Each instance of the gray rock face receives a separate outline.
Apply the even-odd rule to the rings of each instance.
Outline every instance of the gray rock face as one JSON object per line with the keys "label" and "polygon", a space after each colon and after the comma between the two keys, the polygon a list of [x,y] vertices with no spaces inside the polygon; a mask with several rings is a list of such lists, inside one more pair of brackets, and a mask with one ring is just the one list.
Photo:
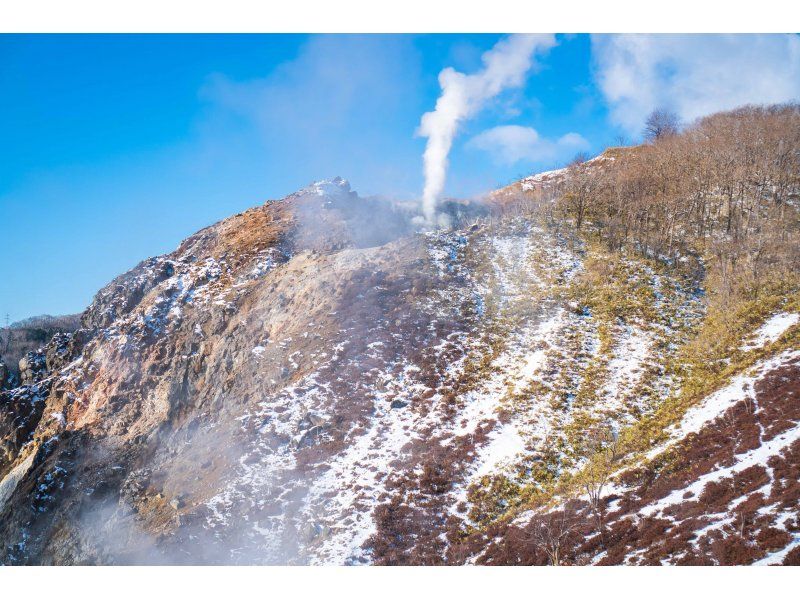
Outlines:
{"label": "gray rock face", "polygon": [[52,371],[59,370],[67,365],[74,357],[76,353],[75,345],[73,341],[74,334],[70,333],[56,333],[45,348],[45,358],[47,370]]}
{"label": "gray rock face", "polygon": [[19,362],[19,370],[22,385],[29,385],[42,380],[45,376],[47,372],[46,354],[40,350],[28,352]]}
{"label": "gray rock face", "polygon": [[[0,518],[0,560],[7,563],[119,562],[305,562],[303,498],[322,473],[303,473],[304,468],[316,469],[343,448],[346,436],[367,420],[373,401],[368,378],[362,378],[361,356],[370,352],[365,345],[379,337],[388,342],[393,325],[382,327],[388,311],[402,327],[413,320],[412,301],[420,297],[425,278],[412,274],[424,256],[418,241],[407,239],[377,247],[409,229],[400,215],[387,216],[387,226],[366,235],[364,205],[375,206],[334,181],[335,194],[323,185],[232,217],[190,237],[172,254],[145,261],[101,290],[82,318],[84,329],[55,336],[43,350],[27,354],[20,364],[24,387],[4,396],[0,413],[4,469],[12,469],[26,443],[44,448],[21,480]],[[268,543],[253,534],[253,525],[265,531]],[[31,504],[42,506],[34,519],[29,516]],[[395,214],[389,206],[376,208],[384,215]],[[245,480],[243,468],[260,472]],[[385,358],[375,353],[368,358],[379,364]],[[392,343],[396,352],[403,341],[399,335]],[[24,551],[12,548],[27,537]],[[188,537],[204,537],[204,542],[187,542]],[[314,534],[316,544],[329,534]],[[263,460],[273,453],[274,467]],[[273,510],[283,511],[279,525]]]}
{"label": "gray rock face", "polygon": [[149,291],[172,275],[175,269],[171,262],[159,257],[146,259],[132,270],[118,277],[98,293],[90,306],[84,313],[81,319],[83,327],[89,329],[101,329],[107,327],[118,318],[130,313],[139,303]]}
{"label": "gray rock face", "polygon": [[32,439],[35,430],[39,423],[46,404],[46,399],[50,390],[50,385],[47,381],[10,390],[0,391],[0,480],[10,470],[22,447]]}

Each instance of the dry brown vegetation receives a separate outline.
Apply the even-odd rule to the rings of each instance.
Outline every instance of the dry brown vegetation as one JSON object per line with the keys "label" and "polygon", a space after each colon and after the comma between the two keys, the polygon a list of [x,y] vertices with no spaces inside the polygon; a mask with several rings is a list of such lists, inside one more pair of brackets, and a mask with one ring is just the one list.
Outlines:
{"label": "dry brown vegetation", "polygon": [[798,184],[800,180],[800,107],[796,104],[771,107],[748,107],[703,118],[679,135],[664,136],[634,150],[611,153],[598,169],[589,163],[572,165],[563,183],[556,190],[556,209],[571,217],[579,230],[585,224],[611,247],[632,246],[645,255],[671,260],[701,255],[709,261],[719,289],[729,291],[744,286],[753,291],[769,277],[793,273],[800,254],[798,243]]}

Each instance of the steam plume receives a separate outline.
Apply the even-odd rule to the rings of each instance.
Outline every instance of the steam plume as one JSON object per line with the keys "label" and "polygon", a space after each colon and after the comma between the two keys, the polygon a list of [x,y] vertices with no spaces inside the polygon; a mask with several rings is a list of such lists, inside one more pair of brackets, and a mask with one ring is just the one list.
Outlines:
{"label": "steam plume", "polygon": [[478,112],[486,102],[507,88],[518,87],[524,82],[525,75],[534,63],[533,56],[536,51],[544,52],[556,44],[555,36],[551,34],[516,34],[504,38],[482,56],[484,68],[476,73],[467,76],[449,67],[442,70],[439,75],[439,82],[442,90],[434,111],[423,114],[417,133],[428,139],[423,158],[425,183],[423,195],[423,215],[427,226],[438,225],[436,210],[437,202],[444,188],[448,163],[447,158],[455,135],[461,123]]}

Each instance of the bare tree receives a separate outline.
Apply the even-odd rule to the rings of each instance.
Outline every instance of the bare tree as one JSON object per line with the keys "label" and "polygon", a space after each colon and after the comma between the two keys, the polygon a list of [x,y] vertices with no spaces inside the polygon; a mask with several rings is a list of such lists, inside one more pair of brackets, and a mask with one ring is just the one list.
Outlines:
{"label": "bare tree", "polygon": [[645,123],[644,135],[647,140],[654,141],[659,139],[677,134],[679,127],[679,121],[676,114],[663,108],[652,110]]}
{"label": "bare tree", "polygon": [[578,231],[582,228],[589,202],[600,184],[601,176],[597,173],[592,172],[584,166],[588,158],[586,154],[579,153],[572,159],[567,168],[569,173],[568,180],[562,191],[561,201],[565,206],[568,214],[573,217]]}
{"label": "bare tree", "polygon": [[576,530],[580,522],[577,513],[577,505],[575,500],[568,500],[562,510],[540,514],[533,517],[526,531],[527,535],[535,545],[546,553],[552,566],[557,566],[561,564],[564,552],[576,541]]}
{"label": "bare tree", "polygon": [[572,167],[581,165],[589,160],[589,155],[584,152],[580,152],[575,154],[568,164],[568,167]]}
{"label": "bare tree", "polygon": [[610,427],[602,427],[588,431],[588,437],[586,446],[589,457],[589,462],[581,474],[583,487],[587,495],[589,504],[596,521],[597,530],[603,545],[605,545],[604,505],[601,499],[614,471],[620,455],[618,436]]}

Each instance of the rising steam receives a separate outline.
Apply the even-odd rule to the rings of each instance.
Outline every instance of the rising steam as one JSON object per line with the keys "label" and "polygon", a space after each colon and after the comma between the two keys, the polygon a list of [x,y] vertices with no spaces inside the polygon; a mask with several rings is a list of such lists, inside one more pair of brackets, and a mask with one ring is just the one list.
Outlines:
{"label": "rising steam", "polygon": [[477,73],[466,75],[448,67],[439,73],[439,82],[442,90],[434,111],[423,114],[417,134],[428,138],[423,158],[425,183],[423,195],[423,215],[426,226],[434,227],[440,224],[437,214],[437,202],[443,192],[448,162],[447,158],[455,135],[461,123],[478,112],[486,102],[507,88],[518,87],[524,82],[525,75],[534,64],[534,53],[548,50],[557,43],[553,34],[516,34],[504,38],[482,56],[484,67]]}

